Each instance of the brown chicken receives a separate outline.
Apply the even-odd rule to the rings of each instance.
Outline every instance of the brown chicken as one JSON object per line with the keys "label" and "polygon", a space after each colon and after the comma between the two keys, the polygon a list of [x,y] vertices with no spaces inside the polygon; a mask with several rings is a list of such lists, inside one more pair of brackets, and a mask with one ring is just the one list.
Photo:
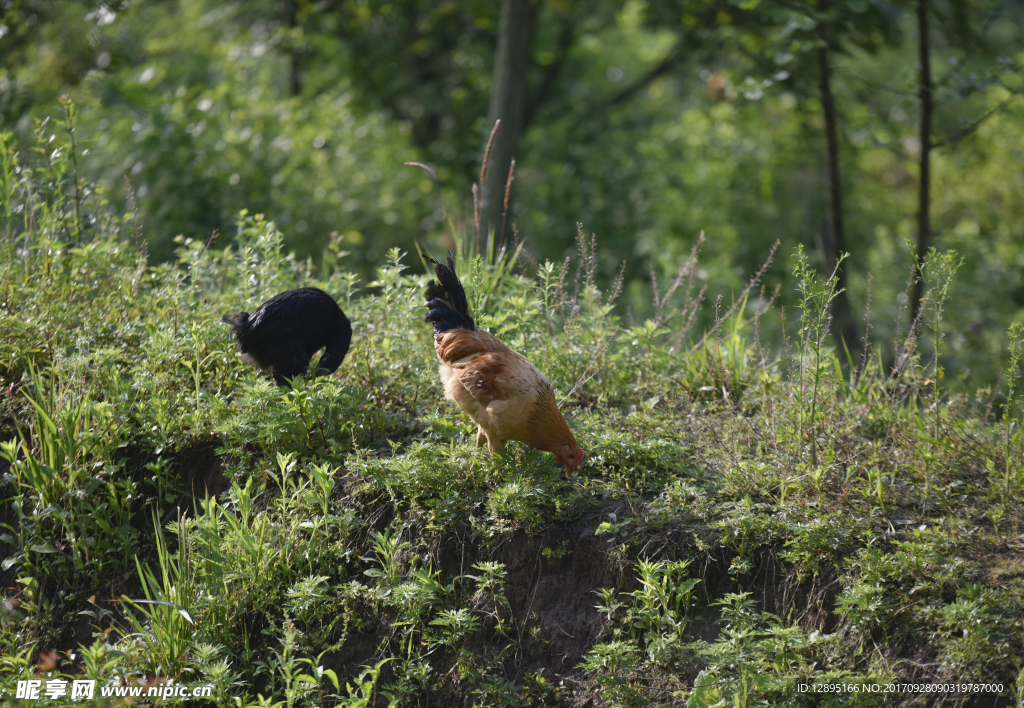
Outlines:
{"label": "brown chicken", "polygon": [[438,282],[430,281],[425,294],[428,311],[425,320],[433,323],[435,347],[440,362],[439,373],[447,397],[457,403],[478,425],[477,445],[486,445],[492,454],[502,450],[509,440],[518,440],[538,449],[554,453],[557,463],[567,466],[567,473],[579,466],[584,456],[557,405],[551,384],[532,363],[488,333],[477,329],[469,310],[465,291],[455,272],[455,263],[450,251],[445,265],[427,258],[435,267]]}

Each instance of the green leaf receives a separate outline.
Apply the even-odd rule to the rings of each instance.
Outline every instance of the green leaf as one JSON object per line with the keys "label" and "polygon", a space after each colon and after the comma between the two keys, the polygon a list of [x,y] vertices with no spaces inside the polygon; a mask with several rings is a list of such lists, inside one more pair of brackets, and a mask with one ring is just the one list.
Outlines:
{"label": "green leaf", "polygon": [[146,600],[138,599],[136,600],[131,600],[132,603],[139,604],[150,604],[170,607],[176,609],[189,623],[194,625],[195,623],[188,612],[181,606],[171,602],[158,600]]}
{"label": "green leaf", "polygon": [[722,703],[722,694],[716,684],[716,676],[705,671],[702,671],[695,680],[694,687],[686,704],[686,708],[714,708]]}
{"label": "green leaf", "polygon": [[323,675],[327,677],[331,682],[335,688],[335,690],[340,690],[339,680],[335,672],[329,669],[323,670]]}

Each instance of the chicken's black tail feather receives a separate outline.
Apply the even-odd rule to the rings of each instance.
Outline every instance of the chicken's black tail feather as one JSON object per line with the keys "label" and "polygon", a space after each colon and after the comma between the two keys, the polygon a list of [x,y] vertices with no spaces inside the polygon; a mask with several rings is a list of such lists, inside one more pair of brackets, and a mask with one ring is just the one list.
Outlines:
{"label": "chicken's black tail feather", "polygon": [[230,330],[231,334],[237,337],[243,332],[244,332],[249,320],[249,313],[245,312],[240,312],[235,314],[231,314],[223,316],[221,321],[230,325],[231,325]]}
{"label": "chicken's black tail feather", "polygon": [[454,329],[476,330],[475,322],[469,312],[468,302],[464,288],[455,271],[455,260],[449,250],[446,264],[440,263],[427,256],[425,261],[434,264],[437,281],[431,280],[425,292],[426,305],[430,309],[424,320],[433,322],[435,334]]}

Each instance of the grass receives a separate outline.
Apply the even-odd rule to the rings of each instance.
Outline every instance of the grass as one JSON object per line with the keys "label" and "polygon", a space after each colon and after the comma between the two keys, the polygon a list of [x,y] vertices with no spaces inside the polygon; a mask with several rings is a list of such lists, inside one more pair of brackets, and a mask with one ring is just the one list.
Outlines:
{"label": "grass", "polygon": [[[991,705],[992,693],[800,693],[799,684],[995,684],[1006,706],[1024,696],[1024,559],[1021,549],[1020,327],[1010,331],[1007,393],[952,391],[942,374],[942,307],[957,257],[936,253],[924,268],[931,290],[923,324],[939,356],[927,361],[912,342],[876,345],[858,365],[828,346],[828,307],[836,285],[798,258],[803,307],[797,341],[769,346],[760,329],[772,298],[755,298],[758,276],[733,304],[705,303],[695,280],[697,249],[658,295],[652,320],[632,323],[616,314],[617,287],[603,293],[594,282],[597,245],[582,236],[577,260],[529,267],[463,253],[459,264],[480,322],[530,358],[551,380],[588,458],[570,478],[545,454],[515,443],[499,458],[475,448],[475,426],[443,396],[421,298],[427,274],[396,249],[365,286],[348,274],[337,243],[320,267],[281,254],[281,235],[259,215],[240,214],[234,244],[221,250],[185,237],[174,261],[150,266],[134,238],[133,217],[114,218],[76,174],[68,113],[57,142],[68,149],[32,163],[0,135],[2,246],[0,280],[1,439],[0,544],[5,597],[0,624],[0,690],[13,702],[17,681],[41,674],[132,686],[174,681],[215,686],[210,704],[227,706],[546,705],[664,706],[933,705]],[[354,324],[353,348],[337,374],[281,390],[241,363],[220,317],[302,284],[334,293]]]}

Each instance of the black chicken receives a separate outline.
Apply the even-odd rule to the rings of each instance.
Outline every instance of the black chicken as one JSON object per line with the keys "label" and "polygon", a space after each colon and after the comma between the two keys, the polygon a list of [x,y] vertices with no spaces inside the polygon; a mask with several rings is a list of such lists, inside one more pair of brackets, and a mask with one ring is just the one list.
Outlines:
{"label": "black chicken", "polygon": [[252,314],[244,312],[223,316],[222,321],[231,325],[231,333],[236,336],[243,361],[258,368],[270,371],[278,385],[285,386],[290,378],[303,375],[313,354],[323,346],[325,350],[317,365],[315,375],[333,373],[341,364],[349,349],[352,331],[350,322],[332,297],[317,288],[306,287],[280,293],[264,303]]}

